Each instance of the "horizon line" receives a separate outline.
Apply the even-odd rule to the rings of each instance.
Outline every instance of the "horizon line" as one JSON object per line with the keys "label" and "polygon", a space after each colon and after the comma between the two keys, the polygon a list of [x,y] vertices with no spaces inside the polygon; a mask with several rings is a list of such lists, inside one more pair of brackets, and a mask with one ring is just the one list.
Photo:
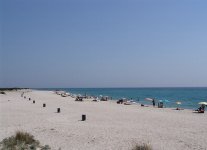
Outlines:
{"label": "horizon line", "polygon": [[145,86],[141,87],[142,86],[138,87],[0,87],[0,89],[10,89],[14,88],[15,90],[15,88],[20,89],[57,89],[72,88],[76,89],[81,88],[79,89],[83,88],[81,89],[92,88],[90,89],[95,88],[207,88],[207,86],[149,86],[143,87]]}
{"label": "horizon line", "polygon": [[57,88],[61,89],[66,88],[207,88],[207,86],[167,86],[163,87],[165,86],[161,87],[157,86],[151,86],[153,87],[150,86],[148,87],[44,87],[30,88],[31,89],[45,89],[49,88],[53,89]]}

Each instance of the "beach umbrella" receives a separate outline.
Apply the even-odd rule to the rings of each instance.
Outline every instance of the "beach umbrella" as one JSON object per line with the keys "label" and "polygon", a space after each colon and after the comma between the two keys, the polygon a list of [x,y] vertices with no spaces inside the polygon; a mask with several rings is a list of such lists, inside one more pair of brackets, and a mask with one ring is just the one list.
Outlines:
{"label": "beach umbrella", "polygon": [[203,105],[207,105],[207,102],[200,102],[197,104]]}
{"label": "beach umbrella", "polygon": [[159,102],[171,102],[168,100],[159,100]]}
{"label": "beach umbrella", "polygon": [[177,105],[181,105],[182,103],[179,101],[176,102]]}
{"label": "beach umbrella", "polygon": [[164,102],[171,102],[168,100],[164,100]]}
{"label": "beach umbrella", "polygon": [[151,98],[145,98],[145,100],[149,101],[153,101],[153,99]]}
{"label": "beach umbrella", "polygon": [[183,104],[179,101],[176,102],[177,106],[177,110],[180,110],[179,105]]}

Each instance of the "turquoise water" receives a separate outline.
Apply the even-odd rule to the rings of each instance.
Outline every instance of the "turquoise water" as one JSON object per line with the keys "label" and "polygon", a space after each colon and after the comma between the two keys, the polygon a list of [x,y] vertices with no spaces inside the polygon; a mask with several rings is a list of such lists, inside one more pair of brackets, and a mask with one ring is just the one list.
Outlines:
{"label": "turquoise water", "polygon": [[177,107],[176,103],[174,102],[179,101],[183,102],[182,103],[181,107],[184,108],[191,109],[195,109],[199,107],[198,103],[202,101],[206,101],[207,103],[207,88],[51,88],[49,89],[40,89],[43,90],[62,90],[75,94],[79,94],[84,95],[86,94],[92,96],[98,96],[100,95],[112,97],[115,100],[122,98],[132,99],[139,102],[140,103],[146,104],[150,104],[152,103],[143,99],[147,98],[147,97],[156,99],[156,101],[161,100],[168,100],[170,101],[163,104],[167,107]]}

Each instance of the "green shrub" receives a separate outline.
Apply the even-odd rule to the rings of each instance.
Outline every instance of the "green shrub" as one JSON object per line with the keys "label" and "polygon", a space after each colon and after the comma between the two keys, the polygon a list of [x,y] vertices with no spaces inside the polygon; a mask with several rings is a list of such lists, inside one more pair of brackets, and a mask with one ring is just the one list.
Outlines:
{"label": "green shrub", "polygon": [[15,140],[20,142],[24,142],[26,144],[34,144],[39,145],[39,141],[35,140],[33,135],[28,134],[30,133],[25,132],[17,131],[15,136]]}
{"label": "green shrub", "polygon": [[0,94],[7,94],[3,91],[0,91]]}
{"label": "green shrub", "polygon": [[41,150],[50,150],[51,149],[49,145],[46,145],[42,147]]}
{"label": "green shrub", "polygon": [[15,135],[8,138],[3,139],[0,143],[0,149],[3,150],[36,150],[37,148],[41,148],[41,150],[50,150],[50,147],[48,145],[42,146],[40,145],[39,141],[34,139],[34,136],[29,134],[30,133],[25,132],[17,131]]}
{"label": "green shrub", "polygon": [[151,146],[148,144],[136,144],[133,148],[132,150],[152,150]]}

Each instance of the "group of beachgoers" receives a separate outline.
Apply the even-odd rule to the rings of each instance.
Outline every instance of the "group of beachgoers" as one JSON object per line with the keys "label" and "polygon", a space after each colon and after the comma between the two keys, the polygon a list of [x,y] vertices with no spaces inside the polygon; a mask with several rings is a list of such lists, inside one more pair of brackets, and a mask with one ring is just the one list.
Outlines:
{"label": "group of beachgoers", "polygon": [[[76,99],[74,100],[77,101],[83,101],[83,99],[92,99],[92,101],[97,102],[101,101],[105,101],[112,100],[112,97],[104,96],[100,95],[99,97],[95,96],[89,96],[85,94],[84,96],[83,96],[79,94],[78,95],[69,93],[64,91],[60,91],[56,90],[58,91],[53,91],[58,95],[62,95],[60,96],[65,97],[69,96]],[[170,102],[167,100],[158,100],[158,101],[154,98],[145,98],[146,101],[151,101],[153,107],[162,108],[164,108],[164,102]],[[117,104],[121,104],[128,105],[136,104],[138,103],[131,98],[130,100],[129,100],[125,98],[120,98],[122,99],[117,100]],[[202,105],[197,109],[195,111],[199,113],[204,113],[205,111],[205,107],[206,109],[207,102],[202,102],[198,104]],[[182,103],[180,102],[176,102],[176,103],[178,106],[175,110],[183,110],[183,109],[179,107],[179,105]],[[147,105],[141,104],[142,107],[150,107]],[[157,102],[157,107],[156,105]]]}

